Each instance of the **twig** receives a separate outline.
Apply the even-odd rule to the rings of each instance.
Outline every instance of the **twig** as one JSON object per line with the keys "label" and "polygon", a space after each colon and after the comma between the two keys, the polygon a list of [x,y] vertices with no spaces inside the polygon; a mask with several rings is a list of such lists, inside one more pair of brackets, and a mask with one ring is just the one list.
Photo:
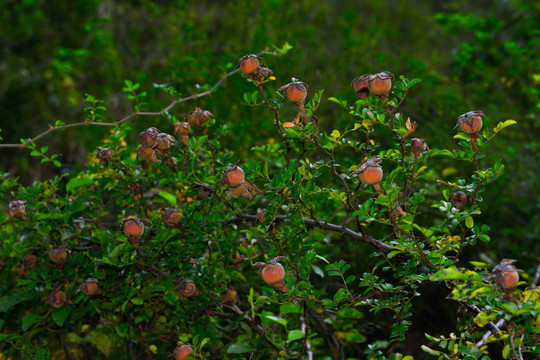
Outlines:
{"label": "twig", "polygon": [[[499,327],[491,322],[489,322],[486,326],[487,329],[493,334],[495,334],[501,331]],[[464,306],[468,308],[474,312],[474,313],[478,314],[482,312],[476,305],[470,304],[464,304]]]}
{"label": "twig", "polygon": [[[15,148],[24,149],[29,143],[33,143],[48,134],[54,131],[69,128],[85,126],[100,126],[115,127],[131,119],[136,116],[160,116],[164,114],[180,103],[212,94],[217,87],[221,85],[222,82],[235,73],[239,72],[238,68],[227,73],[220,78],[209,90],[183,98],[172,101],[170,104],[160,111],[150,112],[141,112],[137,111],[124,117],[116,122],[93,122],[85,121],[57,126],[49,125],[49,129],[33,137],[22,144],[9,143],[5,144],[0,144],[0,148]],[[265,54],[276,55],[278,54],[274,52],[263,51],[256,55]]]}
{"label": "twig", "polygon": [[[479,341],[475,344],[475,348],[480,348],[485,342],[493,333],[491,331],[487,331],[482,337],[480,341]],[[494,325],[498,328],[502,327],[505,323],[505,319],[501,319]]]}
{"label": "twig", "polygon": [[[346,235],[353,239],[362,241],[371,245],[385,252],[390,252],[393,248],[378,239],[375,239],[369,236],[364,236],[361,234],[354,231],[347,227],[326,222],[313,220],[314,219],[303,218],[304,224],[308,227],[314,227],[339,233]],[[230,218],[221,222],[223,226],[228,226],[226,225],[247,221],[251,222],[254,221],[258,221],[257,215],[241,215],[243,216]],[[272,220],[275,222],[281,222],[286,220],[286,216],[278,216]]]}
{"label": "twig", "polygon": [[[242,321],[252,328],[252,329],[277,351],[281,350],[276,344],[266,337],[265,330],[253,319],[248,316],[249,315],[244,314],[240,308],[233,304],[229,305],[224,304],[223,307],[229,309],[237,316],[242,316]],[[226,318],[230,318],[229,314],[224,313],[214,312],[215,316]]]}

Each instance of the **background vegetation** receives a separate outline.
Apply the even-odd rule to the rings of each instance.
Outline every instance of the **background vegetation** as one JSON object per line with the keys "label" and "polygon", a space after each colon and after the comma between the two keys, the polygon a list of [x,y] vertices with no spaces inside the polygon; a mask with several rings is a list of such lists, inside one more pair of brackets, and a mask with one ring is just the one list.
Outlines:
{"label": "background vegetation", "polygon": [[[279,79],[267,85],[269,93],[296,77],[310,85],[310,90],[324,89],[322,104],[317,111],[321,132],[345,128],[351,121],[350,115],[337,104],[326,100],[331,96],[355,102],[356,96],[349,85],[354,76],[386,70],[423,81],[414,88],[402,111],[421,125],[421,135],[434,148],[450,148],[455,143],[453,127],[457,116],[469,110],[482,109],[488,116],[487,123],[491,129],[500,121],[513,118],[519,123],[485,148],[485,163],[492,164],[501,158],[506,169],[482,194],[484,201],[478,222],[489,224],[492,241],[465,250],[465,259],[472,257],[493,263],[504,257],[518,259],[523,278],[530,282],[539,259],[540,207],[537,202],[540,192],[540,157],[538,153],[540,129],[540,1],[447,1],[443,2],[347,1],[241,1],[227,2],[205,1],[95,1],[75,2],[30,0],[26,1],[6,1],[0,13],[0,126],[3,143],[17,143],[42,131],[59,120],[68,124],[84,120],[87,94],[103,101],[108,111],[102,113],[104,121],[115,121],[132,112],[132,105],[123,91],[126,79],[139,84],[147,93],[143,110],[159,110],[170,99],[156,84],[169,84],[185,97],[215,83],[226,71],[232,70],[242,55],[289,43],[293,48],[286,56],[265,59]],[[180,104],[170,111],[170,116],[132,118],[128,124],[133,130],[118,140],[132,148],[136,147],[138,133],[152,125],[164,130],[196,106],[208,109],[229,132],[220,140],[223,148],[228,149],[240,160],[253,156],[252,147],[280,140],[273,123],[273,113],[245,105],[242,94],[255,90],[241,76],[231,77],[211,96]],[[105,139],[116,133],[111,128],[89,127],[55,132],[41,139],[37,145],[48,145],[47,155],[60,154],[61,168],[19,149],[0,149],[0,170],[25,185],[50,179],[57,174],[76,174]],[[457,162],[437,158],[442,181],[468,176],[470,167],[461,168]],[[417,315],[427,327],[442,333],[454,317],[431,312]],[[362,268],[362,260],[346,257],[356,249],[353,245],[335,249],[334,255],[344,257],[356,269]],[[414,337],[430,331],[413,328],[407,353],[414,353],[418,347]],[[362,161],[343,150],[339,155],[347,166]],[[433,297],[425,296],[420,301],[426,305],[438,300],[434,290]],[[381,140],[381,148],[392,145],[391,134]],[[286,104],[292,115],[295,107]]]}

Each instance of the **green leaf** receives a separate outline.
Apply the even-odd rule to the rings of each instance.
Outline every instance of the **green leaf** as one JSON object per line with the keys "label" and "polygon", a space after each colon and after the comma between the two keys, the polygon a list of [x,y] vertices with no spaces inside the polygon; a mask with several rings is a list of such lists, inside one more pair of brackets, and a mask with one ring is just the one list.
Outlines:
{"label": "green leaf", "polygon": [[443,149],[441,150],[433,150],[429,152],[429,156],[438,156],[438,155],[442,156],[446,156],[450,157],[455,158],[455,156],[453,152],[447,149]]}
{"label": "green leaf", "polygon": [[386,207],[390,207],[390,200],[388,196],[386,195],[379,195],[376,201],[375,200],[375,204],[386,206]]}
{"label": "green leaf", "polygon": [[105,355],[107,357],[109,357],[111,348],[111,341],[109,338],[109,336],[104,333],[100,333],[95,339],[95,344],[99,351]]}
{"label": "green leaf", "polygon": [[468,216],[465,221],[465,223],[466,227],[470,229],[474,227],[474,221],[472,217],[470,216]]}
{"label": "green leaf", "polygon": [[514,314],[518,311],[517,306],[513,303],[503,303],[499,306],[502,308],[512,314]]}
{"label": "green leaf", "polygon": [[130,248],[131,245],[128,243],[121,243],[113,249],[109,255],[110,258],[116,258],[121,255]]}
{"label": "green leaf", "polygon": [[23,318],[21,327],[23,331],[26,331],[27,330],[42,319],[43,318],[39,315],[35,314],[28,314],[23,317]]}
{"label": "green leaf", "polygon": [[280,306],[280,313],[285,314],[298,314],[300,311],[300,307],[298,304],[292,303],[286,303],[281,305]]}
{"label": "green leaf", "polygon": [[499,122],[495,128],[492,130],[496,133],[507,127],[518,123],[514,120],[507,120],[503,122]]}
{"label": "green leaf", "polygon": [[172,204],[175,205],[177,204],[177,200],[176,196],[170,193],[163,191],[161,191],[157,194],[162,197],[168,201]]}
{"label": "green leaf", "polygon": [[439,351],[432,349],[424,345],[422,345],[421,348],[423,351],[431,355],[439,356],[443,356],[448,359],[448,356],[447,356],[443,353]]}
{"label": "green leaf", "polygon": [[0,298],[0,312],[4,312],[8,310],[15,305],[21,302],[28,300],[32,298],[34,294],[29,292],[25,292],[21,293],[17,293],[13,295],[7,296]]}
{"label": "green leaf", "polygon": [[410,80],[407,84],[407,88],[409,89],[411,88],[418,83],[422,81],[420,80],[422,79],[417,78]]}
{"label": "green leaf", "polygon": [[430,276],[430,280],[434,281],[447,280],[471,280],[475,281],[482,282],[482,277],[476,272],[462,268],[458,268],[452,265],[451,267],[444,269],[438,271]]}
{"label": "green leaf", "polygon": [[454,135],[454,137],[455,139],[468,140],[469,138],[470,137],[466,134],[461,132]]}
{"label": "green leaf", "polygon": [[301,330],[290,330],[288,334],[288,340],[289,342],[297,340],[303,338],[303,334]]}
{"label": "green leaf", "polygon": [[238,344],[233,344],[228,347],[227,352],[227,353],[232,354],[238,354],[242,353],[251,352],[252,350],[251,346],[248,344],[236,343]]}
{"label": "green leaf", "polygon": [[329,135],[332,137],[334,137],[339,138],[341,134],[340,133],[338,130],[333,130],[331,134]]}
{"label": "green leaf", "polygon": [[345,100],[341,100],[334,97],[329,97],[328,100],[336,103],[343,106],[347,106],[347,101]]}
{"label": "green leaf", "polygon": [[272,321],[284,325],[282,326],[286,326],[287,325],[287,321],[285,319],[272,315],[261,315],[264,317]]}
{"label": "green leaf", "polygon": [[79,187],[90,185],[94,183],[95,182],[91,179],[87,178],[71,178],[66,185],[66,191],[68,192]]}
{"label": "green leaf", "polygon": [[489,323],[491,321],[496,319],[497,315],[494,313],[490,314],[484,311],[482,312],[481,312],[475,316],[474,321],[478,326],[483,327]]}
{"label": "green leaf", "polygon": [[511,348],[510,344],[506,344],[503,349],[502,351],[502,355],[503,359],[507,359],[510,354],[511,350]]}
{"label": "green leaf", "polygon": [[131,301],[133,304],[139,306],[143,304],[144,302],[144,300],[140,298],[132,298]]}
{"label": "green leaf", "polygon": [[70,306],[64,306],[58,309],[54,309],[52,312],[52,318],[55,323],[59,326],[62,326],[64,322],[70,314],[71,308]]}

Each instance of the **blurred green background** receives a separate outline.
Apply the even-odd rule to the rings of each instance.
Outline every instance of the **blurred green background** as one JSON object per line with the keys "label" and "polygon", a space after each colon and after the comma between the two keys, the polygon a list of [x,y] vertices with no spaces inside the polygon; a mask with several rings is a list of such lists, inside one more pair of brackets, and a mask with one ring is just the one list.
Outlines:
{"label": "blurred green background", "polygon": [[[296,77],[309,84],[311,93],[324,88],[324,99],[318,111],[321,130],[343,129],[353,119],[337,105],[325,100],[330,96],[345,98],[352,102],[356,99],[349,82],[361,74],[388,71],[411,78],[422,78],[422,83],[413,89],[402,111],[420,124],[416,135],[425,139],[432,148],[457,148],[453,129],[458,115],[471,110],[483,110],[488,116],[487,124],[491,129],[500,121],[514,119],[519,122],[489,144],[481,163],[485,168],[502,158],[507,171],[484,192],[485,205],[480,221],[491,226],[492,243],[479,245],[474,250],[493,258],[512,257],[520,260],[519,266],[528,271],[536,266],[540,247],[539,162],[540,106],[540,1],[479,0],[417,1],[374,0],[370,1],[275,0],[259,1],[113,1],[3,0],[0,22],[0,128],[4,143],[18,143],[43,131],[57,120],[69,123],[83,121],[86,93],[102,99],[107,109],[105,121],[116,121],[132,111],[133,105],[122,90],[125,78],[138,83],[148,92],[148,110],[159,110],[170,102],[169,98],[152,84],[169,84],[185,95],[196,93],[200,85],[213,84],[244,55],[289,43],[294,48],[283,57],[266,56],[266,62],[278,79],[267,87],[274,90]],[[262,144],[278,136],[270,112],[243,104],[243,93],[254,90],[239,74],[225,81],[214,95],[178,105],[167,115],[160,118],[140,117],[130,121],[134,130],[126,143],[134,147],[139,132],[151,125],[172,133],[172,122],[197,106],[210,110],[218,120],[235,129],[224,143],[241,158],[249,155],[251,146]],[[62,173],[72,173],[84,166],[87,157],[109,135],[110,128],[90,127],[52,133],[37,144],[49,146],[49,154],[62,154],[63,167],[59,169],[30,156],[28,151],[0,148],[0,171],[19,177],[24,185]],[[471,175],[471,165],[465,162],[462,169],[449,162],[445,180]],[[357,163],[362,159],[347,159],[346,163]]]}

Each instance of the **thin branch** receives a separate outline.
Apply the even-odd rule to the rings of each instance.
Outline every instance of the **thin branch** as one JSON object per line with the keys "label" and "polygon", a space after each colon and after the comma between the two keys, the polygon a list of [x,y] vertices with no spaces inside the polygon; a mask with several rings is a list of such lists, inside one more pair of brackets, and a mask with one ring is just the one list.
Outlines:
{"label": "thin branch", "polygon": [[[314,227],[339,233],[346,235],[351,238],[357,240],[367,243],[385,252],[391,252],[392,247],[377,239],[367,236],[364,237],[363,235],[354,231],[347,227],[326,222],[313,220],[314,219],[303,218],[304,224],[308,227]],[[238,223],[248,221],[253,222],[259,220],[257,215],[243,215],[240,217],[234,217],[222,221],[222,225],[226,226],[230,224]],[[286,216],[277,216],[274,220],[274,222],[282,222],[286,220]]]}
{"label": "thin branch", "polygon": [[[486,324],[486,328],[493,334],[495,334],[501,331],[499,327],[493,323],[492,322],[488,322],[490,323]],[[465,307],[471,310],[476,314],[478,314],[482,312],[476,305],[470,304],[463,304]]]}
{"label": "thin branch", "polygon": [[[29,143],[33,143],[52,132],[55,131],[69,128],[85,126],[100,126],[115,127],[131,119],[136,116],[160,116],[164,114],[180,103],[212,94],[218,86],[220,86],[227,78],[240,71],[238,68],[227,73],[220,78],[209,90],[183,98],[172,101],[168,106],[159,111],[151,112],[135,112],[124,117],[116,122],[93,122],[85,121],[57,126],[49,125],[49,129],[27,140],[26,143],[20,144],[11,143],[4,144],[0,144],[0,148],[14,148],[25,149]],[[256,55],[266,54],[273,55],[278,55],[274,52],[263,51]]]}
{"label": "thin branch", "polygon": [[[492,334],[492,332],[491,331],[487,331],[483,336],[480,341],[477,342],[474,347],[479,349]],[[502,327],[505,323],[505,319],[501,319],[494,325],[498,328]]]}
{"label": "thin branch", "polygon": [[[239,308],[233,304],[224,304],[223,307],[232,311],[235,316],[242,317],[242,321],[252,328],[252,329],[277,351],[281,350],[276,344],[266,337],[265,330],[253,319],[247,315]],[[230,318],[230,314],[224,313],[214,312],[214,315],[225,318]]]}

